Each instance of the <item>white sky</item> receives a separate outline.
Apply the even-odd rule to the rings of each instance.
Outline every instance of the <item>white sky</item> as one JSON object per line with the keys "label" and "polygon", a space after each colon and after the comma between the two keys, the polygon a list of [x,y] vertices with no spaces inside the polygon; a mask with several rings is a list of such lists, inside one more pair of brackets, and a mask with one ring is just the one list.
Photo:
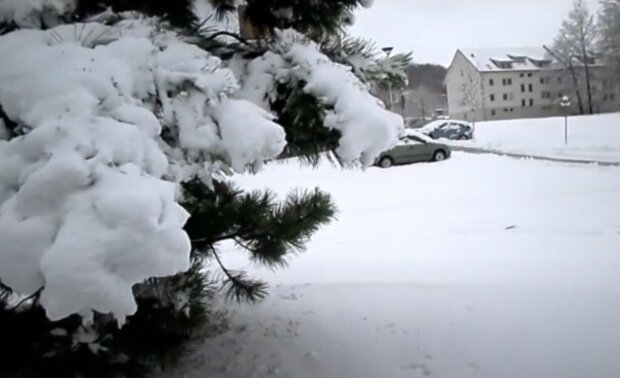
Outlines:
{"label": "white sky", "polygon": [[[356,14],[356,23],[351,29],[352,34],[374,40],[379,47],[393,46],[396,52],[412,51],[415,63],[436,63],[448,66],[457,48],[511,47],[520,46],[541,46],[552,42],[562,22],[572,7],[572,0],[377,0],[371,9],[360,9]],[[598,0],[586,0],[595,13]]]}

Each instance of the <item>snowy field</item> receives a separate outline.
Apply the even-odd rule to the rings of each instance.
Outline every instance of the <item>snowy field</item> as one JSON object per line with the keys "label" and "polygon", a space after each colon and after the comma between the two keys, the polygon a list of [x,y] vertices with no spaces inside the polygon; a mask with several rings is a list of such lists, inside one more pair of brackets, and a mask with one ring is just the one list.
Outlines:
{"label": "snowy field", "polygon": [[[261,305],[234,307],[231,332],[207,342],[185,368],[168,376],[227,378],[277,377],[294,378],[401,378],[424,377],[457,378],[616,378],[620,376],[620,173],[620,168],[513,159],[504,157],[455,153],[452,159],[441,163],[411,165],[384,170],[346,171],[326,165],[314,170],[290,163],[271,166],[258,176],[235,178],[246,189],[270,187],[283,194],[292,188],[319,186],[332,193],[340,208],[339,221],[319,231],[306,252],[291,261],[288,270],[271,272],[249,266],[252,273],[266,278],[272,285],[271,296]],[[242,256],[231,250],[225,260],[232,267],[248,267]]]}
{"label": "snowy field", "polygon": [[564,118],[529,119],[482,122],[476,124],[475,141],[461,142],[455,143],[470,146],[477,146],[504,152],[519,153],[539,156],[559,158],[603,161],[620,162],[620,113],[614,113],[592,116],[581,116],[569,117],[569,145],[564,145]]}

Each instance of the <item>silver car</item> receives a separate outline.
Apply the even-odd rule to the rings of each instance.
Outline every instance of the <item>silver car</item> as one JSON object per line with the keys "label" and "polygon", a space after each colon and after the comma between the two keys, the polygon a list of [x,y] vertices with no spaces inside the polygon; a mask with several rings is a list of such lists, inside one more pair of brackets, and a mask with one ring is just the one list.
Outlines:
{"label": "silver car", "polygon": [[450,157],[451,153],[449,146],[434,141],[426,136],[416,132],[408,131],[406,135],[401,137],[397,145],[391,149],[382,153],[376,161],[376,165],[383,168],[387,168],[396,165],[409,164],[418,162],[441,161]]}

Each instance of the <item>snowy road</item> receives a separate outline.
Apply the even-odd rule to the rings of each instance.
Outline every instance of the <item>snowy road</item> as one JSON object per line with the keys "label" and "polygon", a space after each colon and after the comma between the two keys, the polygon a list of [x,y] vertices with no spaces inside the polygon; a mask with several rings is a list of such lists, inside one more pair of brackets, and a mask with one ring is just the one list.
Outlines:
{"label": "snowy road", "polygon": [[531,159],[535,160],[555,162],[577,164],[589,164],[603,166],[620,167],[620,161],[609,161],[597,160],[590,158],[583,159],[555,157],[529,154],[524,152],[506,152],[499,150],[495,150],[487,148],[474,147],[461,145],[457,144],[460,142],[452,143],[448,141],[443,142],[451,144],[452,151],[480,154],[491,154],[499,156],[503,156],[521,159]]}
{"label": "snowy road", "polygon": [[[233,329],[227,334],[205,343],[191,364],[173,376],[201,377],[374,378],[436,377],[449,378],[618,378],[620,372],[620,168],[577,165],[455,153],[451,160],[436,164],[421,164],[384,170],[344,171],[326,165],[314,171],[290,164],[273,166],[259,176],[238,178],[239,184],[248,189],[270,186],[282,194],[295,187],[320,186],[333,194],[340,208],[339,221],[323,230],[311,241],[308,252],[292,260],[289,269],[274,273],[251,267],[253,273],[267,278],[274,285],[270,299],[256,307],[243,306],[233,310]],[[233,267],[248,266],[244,259],[231,251],[225,260]]]}

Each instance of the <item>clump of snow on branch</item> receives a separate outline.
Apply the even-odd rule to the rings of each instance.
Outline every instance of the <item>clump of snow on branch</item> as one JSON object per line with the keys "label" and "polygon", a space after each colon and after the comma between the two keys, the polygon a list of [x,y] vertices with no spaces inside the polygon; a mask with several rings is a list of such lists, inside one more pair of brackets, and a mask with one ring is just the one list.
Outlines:
{"label": "clump of snow on branch", "polygon": [[293,75],[305,83],[304,91],[321,100],[327,105],[333,108],[325,119],[325,126],[340,130],[342,135],[336,152],[344,162],[349,163],[359,160],[365,166],[372,164],[378,155],[392,146],[403,130],[403,120],[401,116],[386,110],[382,103],[368,92],[368,88],[352,73],[350,67],[332,62],[328,57],[321,53],[318,45],[313,42],[302,39],[300,35],[291,30],[280,33],[281,45],[284,51],[284,57],[293,65]]}
{"label": "clump of snow on branch", "polygon": [[229,67],[241,78],[242,88],[240,92],[240,96],[261,106],[265,109],[270,109],[271,103],[277,99],[276,83],[288,80],[291,72],[290,66],[282,56],[274,52],[268,51],[265,54],[248,62],[241,60],[233,60],[229,63]]}
{"label": "clump of snow on branch", "polygon": [[73,10],[76,6],[77,0],[0,0],[0,21],[4,22],[13,21],[18,25],[24,27],[33,27],[37,28],[43,25],[55,25],[59,23],[59,17]]}
{"label": "clump of snow on branch", "polygon": [[277,97],[277,83],[282,82],[303,83],[305,92],[319,99],[328,110],[325,119],[325,127],[338,129],[342,135],[336,152],[344,163],[349,164],[360,161],[364,166],[371,165],[379,154],[393,146],[404,127],[402,117],[385,109],[384,103],[370,94],[366,85],[362,83],[349,66],[333,62],[321,52],[319,46],[293,30],[280,31],[272,50],[248,62],[238,59],[233,59],[229,66],[241,80],[242,88],[238,95],[268,109]]}
{"label": "clump of snow on branch", "polygon": [[[178,183],[166,180],[174,163],[181,165],[185,155],[174,150],[216,152],[238,170],[278,155],[285,146],[285,134],[266,111],[244,100],[230,98],[237,86],[234,75],[206,52],[181,41],[167,39],[161,46],[147,38],[133,36],[131,28],[114,29],[98,24],[67,25],[47,31],[23,30],[0,37],[0,50],[3,60],[0,70],[0,104],[8,117],[26,131],[23,136],[0,142],[0,276],[5,284],[24,296],[43,288],[41,302],[51,320],[60,319],[74,313],[87,313],[92,310],[114,314],[120,321],[137,310],[131,287],[150,277],[171,275],[189,269],[190,242],[182,228],[189,215],[178,203]],[[163,119],[167,125],[177,125],[179,138],[167,147],[159,136],[163,127],[155,113],[155,98],[163,104]],[[68,36],[83,28],[106,39],[105,45]]]}

